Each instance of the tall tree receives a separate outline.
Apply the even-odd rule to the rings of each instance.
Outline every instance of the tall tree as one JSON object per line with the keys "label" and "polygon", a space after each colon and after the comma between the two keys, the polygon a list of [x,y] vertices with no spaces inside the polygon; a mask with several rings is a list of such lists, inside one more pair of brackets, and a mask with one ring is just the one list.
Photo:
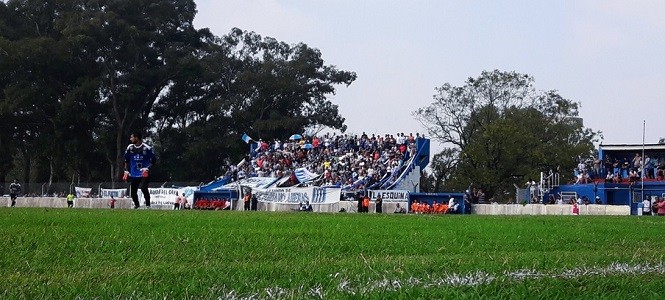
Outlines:
{"label": "tall tree", "polygon": [[[0,51],[5,57],[0,64],[0,109],[3,119],[11,121],[11,143],[20,153],[23,169],[23,180],[28,181],[35,179],[41,174],[46,174],[50,180],[69,169],[80,174],[89,160],[84,156],[90,152],[80,151],[90,141],[89,134],[94,123],[95,107],[81,102],[83,94],[94,97],[96,86],[88,84],[86,78],[95,69],[77,58],[76,42],[63,37],[60,26],[61,16],[71,10],[70,2],[10,1],[0,9],[0,14],[4,15],[2,27],[7,29],[0,32]],[[68,139],[73,134],[76,138]]]}
{"label": "tall tree", "polygon": [[469,78],[464,86],[458,87],[446,84],[438,88],[432,104],[414,112],[415,117],[435,140],[452,147],[441,154],[442,162],[433,167],[443,168],[434,172],[448,174],[450,166],[455,165],[446,187],[462,190],[472,183],[501,195],[512,190],[513,179],[525,177],[538,178],[539,172],[553,170],[572,170],[580,156],[587,156],[593,153],[593,143],[600,137],[600,133],[584,127],[578,116],[578,104],[562,97],[554,91],[538,92],[533,88],[533,78],[529,75],[495,70],[491,72],[485,71],[477,78]]}
{"label": "tall tree", "polygon": [[[291,45],[235,28],[227,35],[215,39],[199,52],[201,59],[190,64],[190,75],[177,77],[161,102],[156,104],[154,117],[158,128],[160,144],[163,148],[163,161],[173,167],[185,162],[195,170],[174,170],[170,176],[209,179],[222,174],[224,166],[230,161],[237,161],[247,153],[247,147],[239,138],[244,131],[255,138],[272,139],[285,139],[293,133],[300,133],[310,126],[322,125],[342,130],[346,127],[336,105],[326,98],[335,92],[335,85],[341,84],[350,85],[355,79],[357,74],[325,65],[320,52],[304,44]],[[182,139],[187,141],[187,147],[180,147]]]}
{"label": "tall tree", "polygon": [[[92,53],[101,70],[100,80],[100,102],[111,113],[102,121],[114,134],[114,140],[106,142],[112,145],[114,161],[116,168],[115,174],[121,174],[123,161],[122,157],[130,131],[138,131],[147,132],[152,126],[150,118],[155,103],[159,101],[170,86],[173,79],[182,71],[183,63],[195,56],[202,43],[202,36],[207,30],[200,31],[195,29],[192,24],[196,12],[194,0],[165,0],[157,1],[139,0],[137,1],[86,1],[77,13],[71,15],[63,31],[72,37],[79,37],[88,41],[88,52]],[[108,136],[100,133],[100,137]]]}

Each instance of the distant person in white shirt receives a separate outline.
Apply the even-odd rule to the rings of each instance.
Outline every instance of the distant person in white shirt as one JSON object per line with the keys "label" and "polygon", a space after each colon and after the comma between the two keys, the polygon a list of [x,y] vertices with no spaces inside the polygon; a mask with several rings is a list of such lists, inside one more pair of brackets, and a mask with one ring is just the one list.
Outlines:
{"label": "distant person in white shirt", "polygon": [[648,197],[643,200],[643,215],[651,215],[651,205],[650,197],[649,199]]}

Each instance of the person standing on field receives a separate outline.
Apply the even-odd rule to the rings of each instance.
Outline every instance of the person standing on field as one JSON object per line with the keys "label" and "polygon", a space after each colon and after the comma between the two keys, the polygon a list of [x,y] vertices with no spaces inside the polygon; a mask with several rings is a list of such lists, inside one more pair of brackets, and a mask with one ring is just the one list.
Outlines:
{"label": "person standing on field", "polygon": [[124,155],[125,163],[124,165],[125,169],[123,179],[130,182],[130,194],[134,204],[134,208],[136,209],[140,207],[138,196],[138,189],[141,189],[145,202],[146,209],[150,207],[150,196],[148,186],[150,177],[149,176],[150,169],[155,162],[155,158],[153,150],[149,145],[143,143],[141,134],[137,133],[130,134],[130,140],[131,144],[129,144]]}
{"label": "person standing on field", "polygon": [[657,209],[657,215],[660,216],[665,216],[665,201],[663,198],[659,198],[658,200]]}
{"label": "person standing on field", "polygon": [[651,201],[649,197],[646,197],[643,201],[643,215],[651,215],[651,208],[652,206]]}
{"label": "person standing on field", "polygon": [[382,208],[383,200],[381,196],[379,195],[378,195],[375,201],[375,206],[376,204],[375,211],[377,213],[382,213]]}
{"label": "person standing on field", "polygon": [[11,183],[9,188],[10,192],[11,203],[11,207],[14,207],[16,203],[16,200],[18,196],[21,192],[21,186],[18,182],[18,180],[14,179],[13,183]]}
{"label": "person standing on field", "polygon": [[67,207],[69,208],[73,208],[73,202],[75,197],[74,197],[73,193],[70,192],[67,196],[66,199],[67,203]]}
{"label": "person standing on field", "polygon": [[251,193],[246,193],[243,197],[244,205],[243,207],[244,211],[249,211],[251,206]]}
{"label": "person standing on field", "polygon": [[367,213],[369,212],[369,208],[370,204],[369,195],[368,197],[367,195],[363,197],[362,204],[363,211],[361,212]]}

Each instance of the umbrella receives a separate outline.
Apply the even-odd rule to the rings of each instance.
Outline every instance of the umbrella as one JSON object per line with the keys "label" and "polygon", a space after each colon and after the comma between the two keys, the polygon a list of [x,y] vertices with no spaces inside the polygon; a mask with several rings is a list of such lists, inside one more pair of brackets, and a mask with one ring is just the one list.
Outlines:
{"label": "umbrella", "polygon": [[310,143],[306,143],[308,144],[304,144],[303,147],[305,149],[312,149],[314,148],[312,144]]}
{"label": "umbrella", "polygon": [[298,140],[302,139],[302,136],[299,134],[294,134],[290,136],[289,139],[292,140]]}

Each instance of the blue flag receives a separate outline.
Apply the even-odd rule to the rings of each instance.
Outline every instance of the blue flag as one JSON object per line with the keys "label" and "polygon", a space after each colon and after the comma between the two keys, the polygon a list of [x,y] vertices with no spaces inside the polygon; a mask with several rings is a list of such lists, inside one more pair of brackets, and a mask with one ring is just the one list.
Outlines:
{"label": "blue flag", "polygon": [[245,133],[244,132],[241,138],[245,143],[251,143],[249,142],[254,140]]}

